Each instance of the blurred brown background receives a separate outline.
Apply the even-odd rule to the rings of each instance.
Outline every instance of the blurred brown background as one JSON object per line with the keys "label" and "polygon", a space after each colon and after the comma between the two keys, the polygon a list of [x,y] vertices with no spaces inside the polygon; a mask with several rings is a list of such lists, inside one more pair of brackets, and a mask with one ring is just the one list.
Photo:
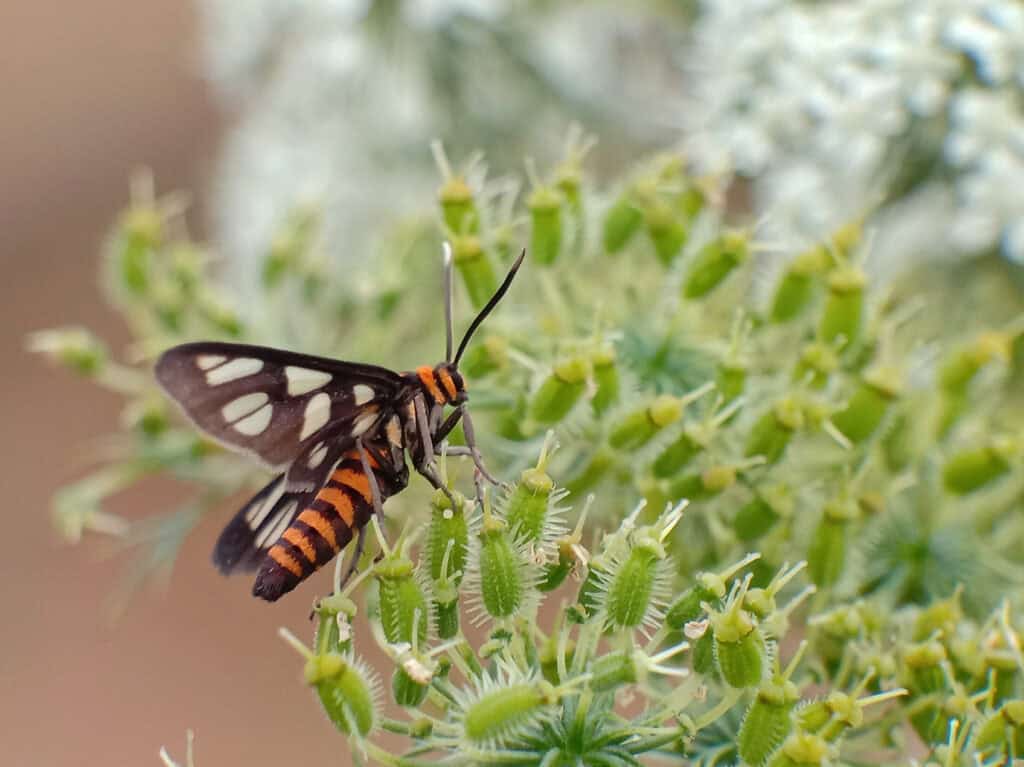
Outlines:
{"label": "blurred brown background", "polygon": [[[174,757],[183,758],[186,728],[196,729],[197,767],[293,764],[349,764],[346,742],[334,733],[299,680],[301,661],[275,635],[276,626],[287,625],[306,637],[310,590],[271,608],[248,597],[248,582],[221,579],[208,563],[208,553],[223,517],[206,520],[189,540],[166,591],[147,591],[119,620],[112,620],[104,605],[126,563],[125,556],[100,559],[95,541],[73,549],[59,543],[50,522],[50,499],[54,488],[84,474],[88,452],[116,422],[117,401],[23,351],[25,333],[43,327],[80,323],[99,329],[116,350],[126,333],[101,299],[96,276],[99,248],[107,228],[127,199],[129,173],[139,165],[153,168],[159,190],[186,189],[194,193],[193,224],[201,231],[204,194],[224,115],[218,115],[200,74],[194,5],[180,0],[64,2],[44,1],[0,10],[0,253],[5,271],[0,314],[3,369],[3,555],[0,559],[0,598],[5,609],[0,639],[0,760],[5,767],[158,765],[157,749],[166,743]],[[151,513],[173,502],[173,488],[125,498],[117,511],[127,515]]]}

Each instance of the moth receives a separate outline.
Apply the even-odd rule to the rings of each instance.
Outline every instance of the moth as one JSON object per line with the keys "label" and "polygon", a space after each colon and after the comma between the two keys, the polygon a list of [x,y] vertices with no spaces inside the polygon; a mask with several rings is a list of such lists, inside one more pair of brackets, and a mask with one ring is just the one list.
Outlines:
{"label": "moth", "polygon": [[270,602],[277,600],[335,557],[358,535],[357,549],[348,574],[360,557],[370,516],[383,514],[384,500],[402,491],[409,482],[409,464],[436,488],[445,489],[435,467],[439,445],[461,420],[467,446],[446,451],[471,457],[479,475],[490,480],[477,448],[467,404],[468,394],[457,365],[474,333],[507,292],[526,254],[523,250],[497,290],[472,321],[453,356],[450,248],[445,244],[445,310],[447,337],[445,362],[401,373],[382,367],[257,346],[217,342],[188,343],[166,350],[155,364],[155,378],[198,429],[227,448],[250,455],[274,471],[276,476],[236,513],[221,534],[212,553],[215,566],[224,574],[257,571],[252,594]]}

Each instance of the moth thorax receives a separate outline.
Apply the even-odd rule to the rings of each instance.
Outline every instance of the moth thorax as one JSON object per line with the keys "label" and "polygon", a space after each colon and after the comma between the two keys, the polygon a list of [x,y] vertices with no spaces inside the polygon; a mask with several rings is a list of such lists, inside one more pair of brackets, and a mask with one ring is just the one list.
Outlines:
{"label": "moth thorax", "polygon": [[437,404],[457,404],[465,400],[465,386],[463,378],[455,366],[447,362],[443,362],[434,367],[424,366],[417,368],[416,372],[422,386],[432,401]]}

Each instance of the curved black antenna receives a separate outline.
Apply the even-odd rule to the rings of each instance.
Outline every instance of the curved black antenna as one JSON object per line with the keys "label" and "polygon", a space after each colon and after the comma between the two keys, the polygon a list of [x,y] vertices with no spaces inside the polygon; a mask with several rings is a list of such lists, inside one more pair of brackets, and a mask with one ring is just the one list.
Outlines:
{"label": "curved black antenna", "polygon": [[453,312],[452,308],[453,294],[452,287],[453,273],[453,256],[450,244],[447,240],[443,242],[444,266],[444,292],[446,335],[446,347],[445,360],[450,362],[452,358],[453,344]]}
{"label": "curved black antenna", "polygon": [[526,255],[526,250],[524,249],[512,265],[504,280],[495,293],[472,321],[461,341],[454,359],[453,363],[456,367],[472,335],[501,299],[509,288]]}

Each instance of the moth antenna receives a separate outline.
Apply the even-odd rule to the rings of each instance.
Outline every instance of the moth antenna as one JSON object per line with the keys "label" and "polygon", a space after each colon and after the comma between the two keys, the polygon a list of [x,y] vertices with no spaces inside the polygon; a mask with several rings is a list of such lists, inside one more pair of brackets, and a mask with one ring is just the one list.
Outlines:
{"label": "moth antenna", "polygon": [[503,297],[509,288],[526,255],[525,247],[511,267],[498,289],[472,321],[461,341],[452,364],[457,366],[472,336],[484,320]]}
{"label": "moth antenna", "polygon": [[453,257],[450,243],[446,239],[443,243],[444,263],[444,296],[446,331],[446,347],[445,360],[451,363],[453,347],[453,292],[452,288],[453,276]]}

